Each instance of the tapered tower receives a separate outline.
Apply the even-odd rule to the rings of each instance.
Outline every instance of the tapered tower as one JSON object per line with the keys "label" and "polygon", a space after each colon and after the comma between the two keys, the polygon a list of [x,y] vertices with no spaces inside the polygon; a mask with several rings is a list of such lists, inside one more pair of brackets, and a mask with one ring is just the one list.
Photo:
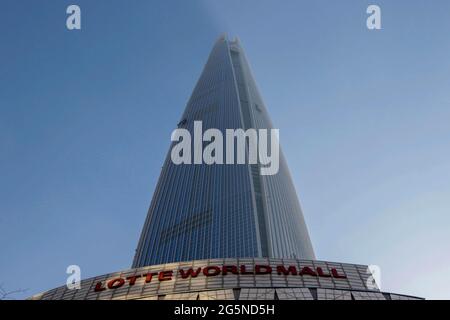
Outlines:
{"label": "tapered tower", "polygon": [[[174,164],[168,151],[141,235],[133,263],[135,267],[181,261],[212,258],[260,257],[315,259],[313,250],[296,192],[283,154],[280,149],[279,170],[275,175],[260,175],[260,164],[209,165],[205,164]],[[202,121],[203,130],[215,127],[223,132],[227,129],[272,129],[273,125],[258,90],[239,40],[230,41],[223,35],[216,42],[182,116],[177,125],[190,131],[193,135],[194,121]]]}

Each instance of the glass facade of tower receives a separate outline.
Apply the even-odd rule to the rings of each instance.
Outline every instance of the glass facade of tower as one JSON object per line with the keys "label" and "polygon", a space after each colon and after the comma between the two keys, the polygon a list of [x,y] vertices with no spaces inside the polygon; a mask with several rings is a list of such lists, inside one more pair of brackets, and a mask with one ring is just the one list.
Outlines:
{"label": "glass facade of tower", "polygon": [[[259,164],[252,165],[246,164],[225,165],[189,164],[176,165],[172,163],[169,149],[149,210],[135,255],[133,267],[199,259],[257,257],[315,259],[305,222],[288,168],[281,149],[279,171],[274,175],[260,175]],[[273,128],[264,104],[257,89],[247,61],[238,40],[230,41],[222,36],[216,43],[212,51],[178,125],[190,131],[193,137],[194,121],[202,121],[203,130],[215,127],[224,133],[226,129],[269,129]]]}

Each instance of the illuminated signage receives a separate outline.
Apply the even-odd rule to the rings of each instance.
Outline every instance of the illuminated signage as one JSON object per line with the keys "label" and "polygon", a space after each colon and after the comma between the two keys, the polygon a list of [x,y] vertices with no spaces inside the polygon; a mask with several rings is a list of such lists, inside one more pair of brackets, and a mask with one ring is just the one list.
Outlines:
{"label": "illuminated signage", "polygon": [[[274,273],[287,276],[305,276],[343,279],[347,278],[345,274],[340,274],[334,267],[329,270],[324,270],[320,267],[313,267],[305,266],[299,269],[292,265],[288,266],[280,265],[273,267],[269,265],[261,265],[257,264],[250,270],[247,265],[235,266],[237,265],[210,266],[194,268],[180,268],[177,271],[181,279],[195,278],[200,275],[208,277],[221,275],[224,276],[231,274],[238,275],[264,275]],[[102,282],[97,282],[94,289],[95,292],[100,292],[109,289],[117,289],[124,285],[133,286],[139,281],[142,283],[150,283],[153,281],[171,281],[176,274],[174,270],[144,273],[131,276],[125,278],[121,277],[114,278],[110,280]]]}

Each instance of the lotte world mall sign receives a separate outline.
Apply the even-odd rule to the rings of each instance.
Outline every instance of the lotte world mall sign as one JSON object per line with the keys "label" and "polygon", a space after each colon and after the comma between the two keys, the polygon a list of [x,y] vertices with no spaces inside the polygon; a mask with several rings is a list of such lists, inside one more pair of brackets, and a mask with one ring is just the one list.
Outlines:
{"label": "lotte world mall sign", "polygon": [[320,277],[340,279],[346,279],[346,275],[339,273],[336,268],[332,268],[328,271],[324,271],[322,267],[315,267],[306,266],[299,268],[293,265],[286,266],[280,265],[275,266],[255,264],[253,268],[249,268],[245,265],[226,265],[220,266],[212,265],[203,267],[161,271],[138,274],[126,277],[118,277],[105,281],[100,281],[95,284],[94,291],[99,292],[109,289],[116,289],[126,285],[131,286],[135,285],[137,281],[141,281],[145,283],[150,283],[153,281],[171,281],[177,271],[181,279],[195,278],[200,275],[207,277],[224,276],[231,274],[240,275],[266,275],[274,272],[279,275],[283,275]]}
{"label": "lotte world mall sign", "polygon": [[177,262],[133,268],[101,275],[81,280],[79,288],[71,289],[64,285],[30,297],[33,300],[212,300],[255,300],[292,299],[296,300],[365,299],[385,300],[390,299],[418,299],[413,297],[386,292],[382,292],[373,279],[374,275],[367,265],[300,259],[256,258],[216,258],[209,259]]}

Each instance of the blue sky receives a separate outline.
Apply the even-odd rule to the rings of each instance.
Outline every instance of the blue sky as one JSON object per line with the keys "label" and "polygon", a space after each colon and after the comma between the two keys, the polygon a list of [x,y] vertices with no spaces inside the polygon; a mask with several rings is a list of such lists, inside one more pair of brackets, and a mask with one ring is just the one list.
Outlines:
{"label": "blue sky", "polygon": [[[178,121],[216,38],[223,32],[240,38],[275,126],[280,129],[280,140],[297,189],[318,259],[380,265],[383,290],[432,298],[450,298],[450,44],[450,3],[446,1],[299,1],[235,0],[185,1],[96,0],[50,1],[3,0],[0,13],[0,281],[6,289],[28,288],[28,292],[14,296],[21,298],[65,283],[67,265],[80,265],[83,278],[129,268],[160,169],[170,142],[170,134]],[[80,5],[82,12],[82,31],[68,31],[65,26],[66,7],[73,3]],[[382,9],[382,31],[369,31],[366,27],[366,7],[377,3]]]}

